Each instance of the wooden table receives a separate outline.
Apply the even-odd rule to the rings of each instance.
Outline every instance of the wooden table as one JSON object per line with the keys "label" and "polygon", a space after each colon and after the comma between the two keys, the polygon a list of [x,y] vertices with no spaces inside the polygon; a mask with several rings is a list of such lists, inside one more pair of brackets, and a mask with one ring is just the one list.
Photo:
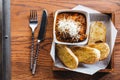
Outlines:
{"label": "wooden table", "polygon": [[[94,0],[51,0],[11,0],[11,58],[12,68],[11,72],[12,80],[99,80],[120,80],[120,31],[119,33],[120,27],[120,1],[118,0]],[[74,72],[66,71],[57,71],[55,72],[51,69],[53,68],[53,64],[52,60],[50,56],[50,50],[53,37],[52,33],[53,25],[53,14],[56,10],[61,9],[70,9],[78,5],[79,4],[95,9],[99,11],[104,12],[114,13],[115,15],[115,25],[118,31],[117,39],[116,39],[114,51],[115,56],[114,57],[114,68],[115,68],[113,73],[97,73],[92,76],[78,73]],[[29,13],[31,9],[35,9],[39,12],[38,13],[39,24],[40,22],[42,11],[42,9],[46,9],[48,12],[48,22],[45,40],[40,45],[40,52],[38,62],[36,75],[32,76],[31,73],[29,66],[30,64],[30,57],[31,37],[31,29],[29,28],[29,24],[28,20],[29,16]],[[35,44],[36,42],[40,23],[38,26],[38,27],[35,32]]]}

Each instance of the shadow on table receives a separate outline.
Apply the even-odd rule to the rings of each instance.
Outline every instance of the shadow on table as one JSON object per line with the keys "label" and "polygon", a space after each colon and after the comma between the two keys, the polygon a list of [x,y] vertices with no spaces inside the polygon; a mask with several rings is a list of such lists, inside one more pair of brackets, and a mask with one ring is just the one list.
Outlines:
{"label": "shadow on table", "polygon": [[68,71],[55,71],[53,72],[54,76],[55,79],[64,80],[100,80],[100,79],[108,74],[110,73],[105,73],[99,72],[91,76],[92,75],[90,75],[79,73]]}

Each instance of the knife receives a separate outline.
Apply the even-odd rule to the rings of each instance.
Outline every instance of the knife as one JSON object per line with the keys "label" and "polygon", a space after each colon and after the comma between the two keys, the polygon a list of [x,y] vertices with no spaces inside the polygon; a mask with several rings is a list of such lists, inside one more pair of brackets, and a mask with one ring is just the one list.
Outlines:
{"label": "knife", "polygon": [[45,10],[43,10],[41,22],[40,28],[38,36],[37,44],[36,47],[37,45],[36,52],[34,58],[33,64],[32,73],[34,75],[36,71],[37,60],[39,52],[39,46],[40,48],[39,43],[44,40],[45,32],[46,32],[47,18],[47,11]]}

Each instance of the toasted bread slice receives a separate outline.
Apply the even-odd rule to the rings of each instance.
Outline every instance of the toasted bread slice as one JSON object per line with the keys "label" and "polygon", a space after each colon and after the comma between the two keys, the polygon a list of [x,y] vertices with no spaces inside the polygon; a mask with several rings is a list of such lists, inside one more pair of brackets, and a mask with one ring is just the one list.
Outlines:
{"label": "toasted bread slice", "polygon": [[88,47],[71,47],[72,52],[78,57],[79,62],[85,63],[88,64],[92,64],[97,62],[98,60],[99,62],[100,56],[100,51],[94,48]]}
{"label": "toasted bread slice", "polygon": [[58,44],[57,43],[56,48],[57,55],[62,62],[65,66],[71,69],[73,69],[77,68],[79,61],[78,63],[78,59],[74,54],[67,46]]}
{"label": "toasted bread slice", "polygon": [[99,50],[101,55],[100,58],[100,60],[102,60],[106,58],[107,58],[108,54],[109,56],[110,49],[107,43],[96,43],[94,44],[89,44],[90,47],[95,48]]}
{"label": "toasted bread slice", "polygon": [[96,21],[92,23],[90,29],[90,35],[89,39],[88,44],[99,42],[105,42],[106,40],[106,29],[105,25],[101,22],[100,21]]}

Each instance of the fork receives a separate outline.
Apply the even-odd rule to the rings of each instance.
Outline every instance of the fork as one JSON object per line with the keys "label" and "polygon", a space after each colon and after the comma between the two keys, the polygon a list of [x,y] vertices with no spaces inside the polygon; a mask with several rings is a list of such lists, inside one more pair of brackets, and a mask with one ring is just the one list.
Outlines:
{"label": "fork", "polygon": [[33,61],[34,55],[34,33],[36,26],[37,28],[38,23],[37,14],[37,10],[30,10],[30,16],[29,21],[29,25],[32,31],[32,43],[31,48],[30,61],[30,69],[32,70]]}

